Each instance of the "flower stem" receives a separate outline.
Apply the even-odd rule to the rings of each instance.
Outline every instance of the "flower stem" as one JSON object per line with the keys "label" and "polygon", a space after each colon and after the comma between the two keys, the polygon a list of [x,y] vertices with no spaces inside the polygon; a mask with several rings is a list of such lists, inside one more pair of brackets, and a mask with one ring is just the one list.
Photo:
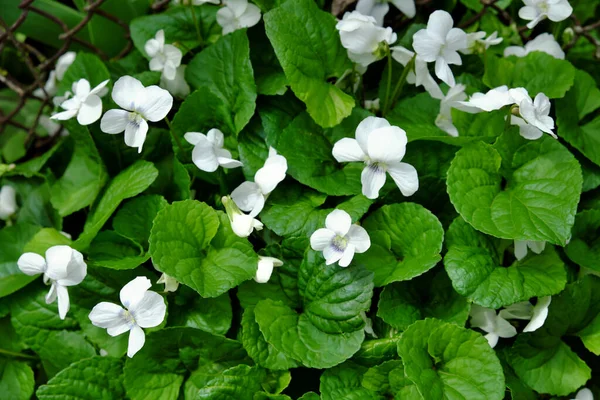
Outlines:
{"label": "flower stem", "polygon": [[180,150],[183,156],[184,153],[185,155],[185,151],[183,147],[179,138],[177,135],[175,135],[171,127],[171,124],[168,118],[169,117],[165,117],[165,121],[167,124],[169,128],[169,132],[171,136],[172,136]]}
{"label": "flower stem", "polygon": [[511,119],[513,106],[511,104],[508,108],[507,114],[506,116],[504,128],[504,132],[508,131],[511,125]]}
{"label": "flower stem", "polygon": [[15,358],[20,358],[32,360],[39,360],[38,357],[33,356],[21,353],[9,351],[8,350],[0,349],[0,355],[3,355]]}
{"label": "flower stem", "polygon": [[228,186],[226,181],[224,172],[222,168],[218,168],[217,171],[217,176],[219,184],[221,195],[225,195],[229,194]]}
{"label": "flower stem", "polygon": [[194,6],[190,3],[190,7],[192,14],[192,16],[197,35],[200,45],[204,44],[203,43],[203,40],[199,25]]}
{"label": "flower stem", "polygon": [[407,76],[410,71],[414,70],[415,56],[414,56],[405,67],[403,70],[402,74],[395,87],[389,103],[387,104],[382,114],[385,116],[387,112],[394,108],[399,96],[406,81]]}
{"label": "flower stem", "polygon": [[384,101],[384,105],[383,110],[387,110],[389,104],[390,98],[391,85],[392,77],[392,69],[393,65],[392,61],[391,52],[388,45],[387,52],[387,60],[388,72],[386,89],[386,93]]}

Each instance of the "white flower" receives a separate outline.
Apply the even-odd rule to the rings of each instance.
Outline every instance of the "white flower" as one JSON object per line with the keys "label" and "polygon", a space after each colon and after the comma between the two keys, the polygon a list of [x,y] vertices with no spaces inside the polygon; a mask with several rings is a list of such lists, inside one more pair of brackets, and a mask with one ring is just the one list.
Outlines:
{"label": "white flower", "polygon": [[500,44],[503,40],[503,38],[497,38],[497,31],[494,32],[486,38],[487,33],[483,31],[478,32],[470,33],[467,34],[467,43],[465,49],[460,49],[458,50],[464,54],[471,54],[475,52],[482,52],[488,49],[490,46]]}
{"label": "white flower", "polygon": [[175,79],[176,73],[176,69],[180,66],[182,58],[182,52],[176,47],[169,44],[165,44],[165,39],[164,30],[162,29],[156,32],[155,38],[147,40],[144,47],[146,53],[151,59],[149,65],[151,71],[162,71],[162,75],[167,79],[171,80]]}
{"label": "white flower", "polygon": [[521,88],[509,90],[511,96],[519,107],[519,113],[522,118],[517,116],[511,115],[511,124],[519,126],[521,136],[527,139],[532,140],[539,139],[542,135],[544,131],[556,139],[557,137],[552,131],[554,128],[554,120],[549,116],[551,105],[548,97],[542,93],[538,93],[533,101],[525,90]]}
{"label": "white flower", "polygon": [[381,99],[377,98],[373,100],[365,100],[364,103],[364,108],[371,112],[375,114],[376,113],[381,110],[380,109],[380,100]]}
{"label": "white flower", "polygon": [[544,251],[546,243],[545,241],[524,241],[514,240],[514,253],[517,260],[521,260],[527,256],[528,248],[536,254],[540,254]]}
{"label": "white flower", "polygon": [[505,47],[504,56],[507,57],[513,55],[520,57],[524,57],[528,54],[535,51],[544,52],[558,59],[565,59],[565,54],[560,45],[554,38],[553,34],[547,33],[543,33],[527,43],[524,47],[514,46]]}
{"label": "white flower", "polygon": [[219,166],[226,168],[234,168],[242,166],[242,162],[232,159],[231,153],[227,150],[223,148],[224,144],[224,134],[218,129],[211,129],[206,135],[196,132],[187,132],[184,136],[185,140],[194,146],[192,153],[192,159],[195,165],[201,170],[207,172],[213,172],[217,170]]}
{"label": "white flower", "polygon": [[151,288],[151,281],[145,277],[137,277],[125,285],[120,292],[120,300],[126,309],[114,303],[104,302],[95,305],[88,317],[94,326],[107,329],[107,333],[113,337],[129,331],[129,337],[127,355],[131,358],[142,348],[145,342],[145,335],[142,328],[150,328],[158,326],[163,322],[166,312],[166,305],[162,296],[155,292],[147,290]]}
{"label": "white flower", "polygon": [[185,71],[187,67],[186,65],[180,65],[176,70],[175,78],[171,79],[166,79],[164,72],[161,76],[159,86],[168,91],[171,95],[176,97],[183,98],[190,94],[190,88],[185,79]]}
{"label": "white flower", "polygon": [[157,284],[161,284],[161,283],[165,285],[164,291],[167,292],[174,292],[178,289],[179,285],[179,281],[173,277],[170,276],[164,273],[160,276],[160,277],[157,282]]}
{"label": "white flower", "polygon": [[367,67],[371,63],[384,57],[386,53],[381,48],[383,42],[388,45],[393,43],[397,40],[397,36],[390,27],[384,28],[377,26],[375,18],[370,16],[366,16],[357,11],[345,13],[342,20],[336,24],[336,29],[338,29],[343,47],[347,49],[349,58],[363,67]]}
{"label": "white flower", "polygon": [[258,283],[264,283],[268,282],[272,274],[274,267],[278,267],[283,265],[282,261],[276,258],[263,256],[259,256],[258,267],[254,280]]}
{"label": "white flower", "polygon": [[263,229],[263,224],[255,218],[249,215],[242,213],[230,196],[223,196],[222,201],[231,224],[232,229],[235,234],[240,237],[247,237],[255,230],[259,231]]}
{"label": "white flower", "polygon": [[62,245],[50,247],[45,254],[45,258],[35,253],[25,253],[18,259],[17,263],[20,270],[27,275],[32,275],[43,274],[44,283],[51,284],[50,290],[46,297],[46,303],[49,304],[58,299],[59,317],[64,320],[70,307],[69,297],[67,287],[77,285],[82,282],[87,273],[87,266],[81,253],[68,246]]}
{"label": "white flower", "polygon": [[471,327],[480,329],[488,333],[484,336],[493,349],[496,345],[499,338],[508,338],[516,336],[517,332],[515,327],[506,320],[497,314],[495,310],[483,307],[473,304],[470,313],[471,318],[470,321]]}
{"label": "white flower", "polygon": [[377,26],[383,26],[383,21],[385,16],[389,10],[389,4],[390,2],[404,14],[409,18],[413,18],[416,14],[415,0],[358,0],[355,10],[366,16],[371,16],[375,18]]}
{"label": "white flower", "polygon": [[220,0],[173,0],[172,4],[177,5],[181,4],[184,5],[193,5],[197,6],[208,3],[213,4],[220,4]]}
{"label": "white flower", "polygon": [[313,233],[310,238],[310,243],[313,250],[318,251],[322,251],[326,261],[327,266],[339,261],[340,267],[347,267],[350,263],[355,253],[363,253],[369,249],[371,244],[369,235],[363,227],[352,223],[350,215],[345,211],[335,209],[326,218],[325,224],[326,228],[320,228]]}
{"label": "white flower", "polygon": [[268,196],[276,187],[279,183],[285,179],[287,168],[287,161],[284,156],[277,154],[276,150],[270,147],[269,151],[269,155],[264,164],[256,173],[253,182],[246,181],[236,188],[231,194],[232,199],[241,210],[248,212],[250,216],[255,217],[261,212]]}
{"label": "white flower", "polygon": [[521,19],[532,21],[527,24],[528,29],[533,29],[539,22],[546,18],[547,18],[554,22],[562,21],[568,18],[572,14],[573,9],[567,0],[523,0],[525,6],[520,9],[518,14]]}
{"label": "white flower", "polygon": [[401,162],[406,150],[407,139],[405,131],[398,127],[390,125],[388,121],[382,118],[374,117],[367,117],[356,128],[356,139],[344,138],[335,143],[332,153],[337,162],[362,162],[366,164],[361,174],[362,192],[368,199],[376,199],[386,180],[386,172],[389,173],[404,196],[410,196],[416,192],[419,185],[417,171],[412,165]]}
{"label": "white flower", "polygon": [[125,142],[127,146],[138,148],[141,153],[148,129],[147,121],[156,122],[164,119],[172,107],[173,99],[169,92],[155,85],[144,87],[140,81],[130,76],[123,76],[116,82],[112,91],[112,97],[116,104],[124,109],[111,109],[103,115],[101,122],[101,130],[106,133],[115,134],[125,131]]}
{"label": "white flower", "polygon": [[48,79],[45,84],[43,92],[41,89],[36,89],[34,92],[35,96],[44,97],[44,91],[50,96],[54,96],[56,93],[58,88],[58,84],[64,77],[66,71],[74,61],[76,57],[76,53],[72,51],[67,52],[58,58],[56,62],[55,69],[49,73]]}
{"label": "white flower", "polygon": [[365,322],[364,330],[366,334],[368,334],[375,338],[377,338],[377,336],[373,329],[373,323],[372,319],[368,317],[364,311],[361,311],[359,315],[360,315],[361,319]]}
{"label": "white flower", "polygon": [[81,79],[73,83],[72,88],[74,96],[63,102],[60,105],[65,111],[52,115],[51,119],[64,120],[68,120],[76,116],[79,124],[84,125],[88,125],[97,121],[100,117],[102,113],[102,101],[99,94],[107,84],[108,80],[102,82],[94,88],[90,90],[90,83],[85,79]]}
{"label": "white flower", "polygon": [[0,188],[0,220],[6,220],[12,216],[18,209],[16,198],[16,192],[13,186],[5,185]]}
{"label": "white flower", "polygon": [[516,303],[507,307],[499,312],[499,317],[506,319],[515,319],[530,320],[530,321],[523,330],[523,332],[532,332],[542,327],[548,315],[551,298],[550,296],[537,298],[539,299],[534,307],[529,301]]}
{"label": "white flower", "polygon": [[591,390],[586,388],[582,388],[584,389],[579,390],[576,395],[574,399],[571,400],[594,400],[594,398],[593,394]]}
{"label": "white flower", "polygon": [[514,104],[515,101],[511,95],[507,86],[503,86],[492,89],[485,93],[474,93],[467,102],[461,102],[462,105],[480,110],[489,112],[491,111],[498,110],[507,105]]}
{"label": "white flower", "polygon": [[462,60],[457,50],[467,48],[467,37],[465,32],[461,29],[457,28],[453,28],[453,18],[445,11],[439,10],[434,12],[430,15],[426,29],[422,29],[414,34],[413,39],[413,47],[420,58],[427,62],[435,62],[435,73],[437,77],[450,86],[454,86],[455,82],[454,76],[449,66],[451,64],[462,65]]}
{"label": "white flower", "polygon": [[218,10],[216,17],[217,22],[223,29],[223,35],[225,35],[239,29],[251,27],[257,24],[260,20],[261,16],[260,9],[255,5],[250,3],[246,0],[224,0],[224,6]]}
{"label": "white flower", "polygon": [[465,92],[466,86],[462,84],[458,84],[455,86],[450,88],[445,96],[441,100],[440,107],[440,111],[435,121],[436,126],[450,135],[456,137],[460,135],[457,129],[453,124],[451,110],[453,108],[467,112],[475,112],[478,110],[464,105],[464,100],[466,100],[467,96]]}
{"label": "white flower", "polygon": [[443,98],[444,95],[439,86],[430,73],[426,62],[421,58],[415,55],[415,53],[401,46],[395,46],[391,48],[393,58],[405,67],[406,67],[412,58],[415,57],[414,67],[414,71],[409,72],[406,79],[408,83],[416,85],[417,87],[422,85],[427,92],[433,97],[439,99]]}

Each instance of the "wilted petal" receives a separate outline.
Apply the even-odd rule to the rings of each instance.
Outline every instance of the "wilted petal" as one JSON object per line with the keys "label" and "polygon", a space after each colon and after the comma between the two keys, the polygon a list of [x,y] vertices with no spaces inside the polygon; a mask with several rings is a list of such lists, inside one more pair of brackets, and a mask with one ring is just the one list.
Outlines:
{"label": "wilted petal", "polygon": [[17,262],[19,269],[24,273],[30,276],[40,274],[45,272],[47,267],[45,259],[40,255],[35,253],[29,252],[30,253],[25,253],[20,256]]}
{"label": "wilted petal", "polygon": [[143,329],[136,325],[131,328],[129,336],[127,353],[128,357],[132,357],[144,346],[145,340],[145,335]]}
{"label": "wilted petal", "polygon": [[143,299],[145,294],[152,285],[150,279],[141,276],[137,277],[128,283],[121,289],[120,294],[120,299],[122,304],[128,309],[135,309],[139,302]]}

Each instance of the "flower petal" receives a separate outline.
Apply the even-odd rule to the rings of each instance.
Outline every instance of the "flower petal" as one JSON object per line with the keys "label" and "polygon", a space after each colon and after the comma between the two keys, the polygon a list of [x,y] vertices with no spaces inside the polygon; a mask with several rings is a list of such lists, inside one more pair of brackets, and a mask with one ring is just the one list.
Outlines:
{"label": "flower petal", "polygon": [[166,305],[163,297],[159,294],[153,291],[146,291],[141,300],[133,307],[128,307],[138,325],[143,328],[150,328],[158,326],[163,322],[166,312]]}
{"label": "flower petal", "polygon": [[360,122],[356,129],[355,136],[358,143],[365,154],[368,154],[368,138],[371,132],[378,129],[390,126],[389,122],[383,118],[369,116]]}
{"label": "flower petal", "polygon": [[83,255],[78,251],[72,248],[70,259],[66,267],[66,276],[58,279],[57,280],[58,283],[63,286],[72,286],[77,285],[82,282],[85,278],[87,274],[87,266],[83,258]]}
{"label": "flower petal", "polygon": [[548,17],[551,21],[556,22],[562,21],[566,19],[573,13],[573,9],[569,2],[564,0],[550,6],[548,12]]}
{"label": "flower petal", "polygon": [[192,152],[192,160],[197,167],[201,170],[207,172],[213,172],[217,170],[219,165],[213,146],[208,140],[204,143],[197,144],[194,148]]}
{"label": "flower petal", "polygon": [[272,274],[274,266],[273,259],[270,257],[259,257],[258,266],[254,279],[258,283],[267,283],[270,278]]}
{"label": "flower petal", "polygon": [[91,95],[82,103],[77,116],[77,120],[79,124],[83,125],[87,125],[91,124],[95,122],[101,117],[102,111],[102,102],[100,98],[96,95]]}
{"label": "flower petal", "polygon": [[65,111],[55,114],[51,115],[51,119],[60,120],[68,120],[76,116],[78,111],[77,109],[73,109]]}
{"label": "flower petal", "polygon": [[224,168],[235,168],[243,166],[241,162],[232,158],[231,152],[225,149],[221,148],[217,148],[215,151],[215,156],[216,154],[218,164]]}
{"label": "flower petal", "polygon": [[546,245],[546,241],[527,241],[527,246],[536,254],[541,254],[544,250]]}
{"label": "flower petal", "polygon": [[311,248],[316,251],[322,251],[331,244],[333,240],[336,235],[333,231],[326,228],[320,228],[311,235],[310,240]]}
{"label": "flower petal", "polygon": [[201,143],[208,142],[208,138],[204,134],[197,132],[189,132],[185,133],[184,138],[187,142],[193,145],[196,145]]}
{"label": "flower petal", "polygon": [[400,163],[388,165],[388,172],[393,179],[403,195],[407,197],[412,195],[417,191],[419,187],[419,183],[418,174],[416,170],[412,165],[405,163],[400,162]]}
{"label": "flower petal", "polygon": [[529,301],[526,301],[513,304],[500,311],[498,314],[501,318],[508,320],[509,319],[513,319],[530,320],[533,314],[533,305]]}
{"label": "flower petal", "polygon": [[255,25],[260,21],[261,17],[261,13],[259,8],[255,4],[248,3],[248,4],[244,12],[238,19],[239,23],[241,27],[247,27],[245,28],[251,27]]}
{"label": "flower petal", "polygon": [[333,147],[332,154],[338,162],[357,162],[364,161],[366,156],[364,152],[356,139],[348,138],[343,138],[336,142]]}
{"label": "flower petal", "polygon": [[350,228],[347,235],[350,245],[351,243],[355,248],[356,253],[363,253],[369,249],[371,245],[370,237],[365,229],[361,226],[354,224]]}
{"label": "flower petal", "polygon": [[471,327],[478,328],[488,333],[493,331],[495,323],[496,317],[496,311],[492,309],[473,304],[471,308],[470,315],[470,323]]}
{"label": "flower petal", "polygon": [[493,333],[489,333],[484,336],[488,342],[488,343],[492,349],[493,348],[497,345],[499,338],[499,337],[497,334]]}
{"label": "flower petal", "polygon": [[46,252],[45,255],[47,266],[46,274],[53,280],[65,279],[68,275],[68,267],[71,261],[71,258],[74,250],[70,247],[65,245],[51,246]]}
{"label": "flower petal", "polygon": [[272,151],[262,167],[256,173],[254,179],[263,194],[267,195],[273,191],[279,183],[285,179],[288,166],[287,161],[285,157],[276,153],[274,149],[271,148]]}
{"label": "flower petal", "polygon": [[117,109],[111,109],[106,112],[102,117],[100,125],[101,132],[112,134],[122,133],[126,128],[130,121],[129,116],[130,113],[128,111]]}
{"label": "flower petal", "polygon": [[514,254],[517,260],[521,260],[526,257],[528,251],[527,248],[527,241],[514,240]]}
{"label": "flower petal", "polygon": [[453,74],[446,60],[442,57],[438,57],[435,61],[435,73],[438,78],[447,84],[451,87],[455,85],[455,79]]}
{"label": "flower petal", "polygon": [[56,291],[58,300],[58,304],[59,316],[61,320],[65,319],[66,315],[70,308],[70,302],[67,288],[57,283],[56,287]]}
{"label": "flower petal", "polygon": [[137,277],[128,283],[121,289],[120,294],[120,298],[121,302],[126,308],[130,310],[135,308],[140,301],[141,301],[148,290],[152,285],[150,279],[141,276]]}
{"label": "flower petal", "polygon": [[422,60],[427,62],[431,62],[435,61],[439,54],[444,42],[439,39],[432,37],[426,29],[422,29],[413,35],[413,47],[418,55]]}
{"label": "flower petal", "polygon": [[382,188],[385,183],[386,179],[386,175],[383,169],[373,165],[369,165],[363,169],[361,174],[362,192],[363,195],[370,199],[375,199],[378,197],[380,189]]}
{"label": "flower petal", "polygon": [[372,131],[368,139],[368,151],[367,153],[372,162],[389,163],[395,163],[401,161],[405,154],[407,142],[406,132],[397,126],[388,126],[390,127],[380,128]]}
{"label": "flower petal", "polygon": [[157,86],[153,85],[145,88],[141,95],[136,100],[135,106],[137,111],[147,120],[153,122],[157,122],[165,118],[171,109],[173,104],[173,98],[168,91]]}
{"label": "flower petal", "polygon": [[130,76],[123,76],[115,82],[111,95],[116,104],[117,104],[124,109],[130,111],[134,111],[136,100],[144,96],[144,87],[140,81]]}
{"label": "flower petal", "polygon": [[[231,193],[231,197],[236,204],[242,211],[249,212],[254,210],[259,202],[264,198],[259,187],[256,183],[246,181],[241,184]],[[261,204],[264,206],[264,199]],[[254,215],[254,216],[258,215],[258,212]]]}
{"label": "flower petal", "polygon": [[416,9],[415,2],[414,0],[391,0],[391,3],[409,18],[411,18],[415,17],[416,13]]}
{"label": "flower petal", "polygon": [[343,256],[344,252],[331,245],[326,247],[323,250],[323,255],[326,261],[326,265],[330,265],[335,263],[339,261]]}
{"label": "flower petal", "polygon": [[531,320],[523,330],[523,332],[532,332],[542,327],[548,315],[549,310],[549,306],[551,302],[551,297],[549,296],[538,298],[537,304],[533,307],[533,315],[531,318]]}
{"label": "flower petal", "polygon": [[131,358],[144,346],[145,340],[145,334],[143,329],[136,325],[131,328],[129,336],[128,345],[127,356]]}
{"label": "flower petal", "polygon": [[352,223],[351,217],[346,211],[335,209],[327,215],[325,222],[326,228],[340,236],[345,236],[348,232]]}
{"label": "flower petal", "polygon": [[126,126],[125,131],[124,139],[127,146],[131,147],[138,148],[138,153],[141,153],[143,145],[145,141],[148,130],[148,123],[143,119],[139,119],[139,122],[130,121]]}
{"label": "flower petal", "polygon": [[498,316],[496,319],[496,327],[495,332],[499,337],[504,338],[508,338],[516,336],[517,334],[516,328],[505,319]]}
{"label": "flower petal", "polygon": [[222,148],[224,145],[224,134],[218,129],[214,128],[209,130],[207,134],[207,138],[215,147]]}
{"label": "flower petal", "polygon": [[47,270],[47,265],[45,259],[40,255],[32,252],[28,252],[21,255],[17,261],[17,265],[22,272],[30,276],[43,273]]}
{"label": "flower petal", "polygon": [[429,17],[427,25],[427,32],[435,37],[440,40],[445,41],[448,34],[453,26],[454,22],[451,16],[448,12],[441,10],[437,10],[432,13]]}
{"label": "flower petal", "polygon": [[339,266],[342,267],[347,267],[351,262],[355,253],[355,247],[353,244],[349,243],[344,251],[342,256],[339,261]]}
{"label": "flower petal", "polygon": [[108,333],[112,336],[116,336],[130,329],[124,317],[125,310],[120,306],[116,304],[107,302],[102,302],[93,307],[93,308],[88,316],[93,325],[102,328],[109,329]]}

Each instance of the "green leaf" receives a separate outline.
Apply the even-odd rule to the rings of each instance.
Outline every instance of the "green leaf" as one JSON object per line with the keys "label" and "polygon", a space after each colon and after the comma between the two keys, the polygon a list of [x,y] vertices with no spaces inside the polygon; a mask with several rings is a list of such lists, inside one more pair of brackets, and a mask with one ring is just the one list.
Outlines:
{"label": "green leaf", "polygon": [[461,218],[457,218],[450,226],[447,236],[447,243],[448,251],[444,258],[444,265],[456,291],[475,303],[482,306],[495,309],[532,298],[553,295],[562,291],[566,283],[566,273],[564,264],[558,255],[551,246],[547,246],[543,253],[539,255],[531,254],[523,260],[517,261],[507,267],[502,266],[502,254],[492,239],[485,235],[476,231]]}
{"label": "green leaf", "polygon": [[52,378],[44,385],[40,386],[36,393],[37,397],[41,400],[49,400],[59,398],[75,398],[83,400],[108,400],[126,397],[122,381],[122,372],[123,366],[121,360],[110,357],[103,357],[97,356],[72,364]]}
{"label": "green leaf", "polygon": [[[156,33],[159,29],[163,29],[165,33],[165,42],[178,44],[185,51],[193,49],[198,46],[212,42],[221,34],[221,28],[216,22],[216,14],[218,7],[206,4],[201,7],[174,7],[164,12],[151,15],[147,15],[136,18],[130,23],[131,37],[135,46],[139,52],[145,55],[145,43],[150,39],[154,38]],[[197,20],[200,33],[200,38],[198,35],[195,20]]]}
{"label": "green leaf", "polygon": [[340,123],[345,117],[349,116],[354,106],[354,99],[335,86],[327,82],[328,79],[341,77],[345,71],[352,69],[345,50],[342,46],[335,25],[335,18],[330,14],[320,10],[312,0],[291,0],[268,12],[264,17],[266,32],[294,94],[306,104],[309,114],[320,126],[331,127]]}
{"label": "green leaf", "polygon": [[69,245],[73,242],[62,233],[52,228],[43,228],[36,233],[27,243],[23,249],[23,252],[32,252],[40,255],[45,256],[45,253],[50,247],[60,245]]}
{"label": "green leaf", "polygon": [[58,211],[61,216],[66,216],[92,204],[108,179],[107,171],[87,128],[72,121],[66,121],[65,125],[74,141],[75,149],[63,175],[52,185],[51,194],[51,203]]}
{"label": "green leaf", "polygon": [[503,372],[500,362],[489,345],[486,339],[476,332],[434,319],[425,319],[414,323],[403,333],[402,338],[398,343],[398,351],[403,363],[406,376],[415,383],[421,396],[426,399],[434,399],[462,398],[472,400],[484,400],[503,399],[505,389]]}
{"label": "green leaf", "polygon": [[239,133],[248,122],[254,113],[257,94],[253,74],[253,70],[250,61],[250,51],[248,39],[245,30],[237,30],[231,34],[223,36],[219,41],[196,55],[190,62],[186,70],[186,79],[190,85],[197,89],[205,87],[210,87],[212,91],[222,102],[227,110],[230,121],[227,125],[235,127],[235,133]]}
{"label": "green leaf", "polygon": [[[189,293],[194,295],[186,299],[183,307],[172,308],[169,312],[169,326],[184,326],[199,329],[217,335],[225,335],[231,327],[232,321],[232,307],[229,295],[226,293],[215,298],[204,298],[200,297],[194,292],[189,289]],[[180,295],[183,290],[178,288],[177,294]],[[179,298],[176,298],[175,303],[179,305]]]}
{"label": "green leaf", "polygon": [[198,392],[197,398],[209,400],[253,400],[256,392],[261,391],[261,382],[265,377],[265,370],[259,367],[252,367],[245,365],[240,365],[226,370],[210,381]]}
{"label": "green leaf", "polygon": [[361,379],[368,369],[351,362],[348,362],[327,370],[321,375],[320,382],[320,390],[322,400],[354,400],[358,399],[369,400],[382,400],[384,397],[365,387],[361,383]]}
{"label": "green leaf", "polygon": [[541,92],[550,98],[562,98],[573,84],[575,77],[575,69],[568,61],[557,59],[543,52],[535,51],[524,57],[509,56],[504,58],[493,56],[486,57],[485,70],[483,82],[492,89],[506,84],[509,88],[524,87],[532,97]]}
{"label": "green leaf", "polygon": [[32,285],[26,290],[21,290],[11,303],[11,321],[16,331],[28,346],[40,356],[47,375],[51,377],[72,363],[95,355],[95,349],[86,341],[81,333],[73,330],[77,328],[77,323],[68,315],[64,321],[59,318],[56,302],[47,305],[45,299],[48,288],[37,285]]}
{"label": "green leaf", "polygon": [[21,400],[29,400],[33,394],[35,383],[33,370],[31,368],[28,364],[24,362],[2,357],[0,357],[0,392],[2,396],[8,399]]}
{"label": "green leaf", "polygon": [[27,224],[17,224],[0,230],[0,298],[8,295],[20,289],[36,279],[36,276],[29,276],[22,273],[18,267],[17,262],[18,258],[25,252],[24,249],[26,245],[40,229],[38,226]]}
{"label": "green leaf", "polygon": [[597,233],[600,226],[600,210],[594,209],[580,211],[576,216],[572,232],[572,236],[571,240],[565,249],[567,256],[574,262],[581,266],[595,270],[600,272],[600,238]]}
{"label": "green leaf", "polygon": [[240,343],[220,336],[216,336],[193,328],[167,328],[147,335],[145,346],[138,352],[134,358],[127,359],[124,370],[124,384],[128,397],[132,400],[151,400],[176,399],[186,376],[193,371],[190,380],[196,380],[196,391],[225,369],[242,362],[245,358],[245,352]]}
{"label": "green leaf", "polygon": [[389,360],[391,361],[386,361],[379,365],[370,368],[363,373],[361,383],[363,387],[373,392],[377,392],[385,394],[393,395],[390,383],[390,374],[397,369],[401,371],[402,375],[404,375],[404,368],[402,362],[399,360]]}
{"label": "green leaf", "polygon": [[241,323],[242,329],[241,340],[250,357],[259,365],[270,370],[289,370],[287,369],[298,367],[298,363],[294,360],[290,358],[267,342],[259,329],[259,326],[255,319],[254,307],[247,307],[244,312]]}
{"label": "green leaf", "polygon": [[58,213],[52,206],[50,201],[51,193],[51,185],[54,180],[52,175],[48,173],[47,177],[26,179],[20,178],[11,178],[10,183],[16,189],[17,197],[23,200],[17,213],[17,223],[20,224],[24,223],[56,228],[61,230],[62,224],[62,219]]}
{"label": "green leaf", "polygon": [[470,308],[467,300],[456,292],[452,287],[450,279],[444,272],[440,271],[430,278],[431,273],[407,282],[397,282],[386,286],[379,296],[377,315],[392,327],[402,331],[418,320],[431,317],[464,326],[469,314]]}
{"label": "green leaf", "polygon": [[397,343],[399,339],[398,335],[393,337],[389,337],[371,340],[367,340],[363,342],[360,349],[353,357],[354,360],[362,365],[370,366],[374,366],[397,357]]}
{"label": "green leaf", "polygon": [[140,196],[126,202],[115,215],[112,222],[112,226],[116,232],[123,236],[133,240],[137,243],[141,244],[144,248],[147,248],[153,221],[159,211],[165,207],[168,203],[161,195],[147,195],[145,196]]}
{"label": "green leaf", "polygon": [[97,266],[114,269],[132,269],[137,267],[147,261],[150,257],[139,244],[126,237],[122,236],[116,232],[107,230],[99,233],[92,242],[88,250],[88,258],[90,266]]}
{"label": "green leaf", "polygon": [[90,244],[100,230],[122,201],[126,199],[137,195],[149,187],[158,175],[158,172],[152,163],[140,160],[121,172],[111,181],[103,195],[87,219],[82,233],[74,244],[74,247],[79,250],[85,250]]}
{"label": "green leaf", "polygon": [[520,240],[547,241],[556,244],[565,245],[570,236],[582,183],[581,169],[576,159],[557,141],[547,136],[535,141],[530,141],[522,138],[512,129],[498,139],[494,146],[482,143],[473,144],[458,151],[448,171],[448,192],[452,203],[463,218],[476,229],[496,237]]}
{"label": "green leaf", "polygon": [[[264,31],[259,28],[248,31],[250,42],[250,56],[254,72],[254,76],[258,94],[267,95],[283,95],[287,90],[288,82],[284,72],[268,39]],[[260,3],[256,3],[260,8]]]}
{"label": "green leaf", "polygon": [[408,280],[424,273],[435,266],[441,259],[440,255],[444,234],[442,225],[432,213],[418,204],[410,203],[401,203],[384,206],[370,215],[362,224],[370,235],[372,244],[370,249],[366,252],[355,256],[356,262],[364,266],[375,274],[374,282],[376,286],[383,286],[392,282]]}
{"label": "green leaf", "polygon": [[586,157],[597,165],[600,165],[600,141],[596,133],[600,126],[600,118],[597,117],[588,122],[582,121],[586,116],[595,110],[600,107],[600,91],[597,87],[593,78],[585,72],[577,70],[573,87],[567,92],[564,98],[557,100],[556,105],[556,114],[557,118],[556,123],[558,127],[558,135],[578,150]]}
{"label": "green leaf", "polygon": [[155,218],[150,238],[150,252],[155,267],[195,290],[203,297],[216,297],[254,276],[258,262],[257,257],[248,241],[238,237],[232,232],[227,216],[223,212],[218,213],[206,204],[190,200],[174,203],[162,209]]}
{"label": "green leaf", "polygon": [[[72,64],[68,68],[58,86],[58,94],[61,95],[68,91],[73,93],[72,84],[81,79],[87,79],[92,89],[103,81],[110,79],[110,75],[108,70],[102,61],[95,54],[79,52]],[[82,132],[87,131],[86,128],[74,122],[70,122],[66,128],[73,135],[73,128]],[[93,157],[97,157],[97,153],[93,155]]]}
{"label": "green leaf", "polygon": [[360,329],[351,333],[337,334],[330,334],[323,332],[313,325],[306,314],[299,315],[292,309],[282,303],[267,299],[259,301],[255,308],[255,319],[267,342],[280,351],[292,358],[299,361],[305,366],[312,368],[327,368],[337,365],[349,358],[358,351],[364,338],[364,331]]}

